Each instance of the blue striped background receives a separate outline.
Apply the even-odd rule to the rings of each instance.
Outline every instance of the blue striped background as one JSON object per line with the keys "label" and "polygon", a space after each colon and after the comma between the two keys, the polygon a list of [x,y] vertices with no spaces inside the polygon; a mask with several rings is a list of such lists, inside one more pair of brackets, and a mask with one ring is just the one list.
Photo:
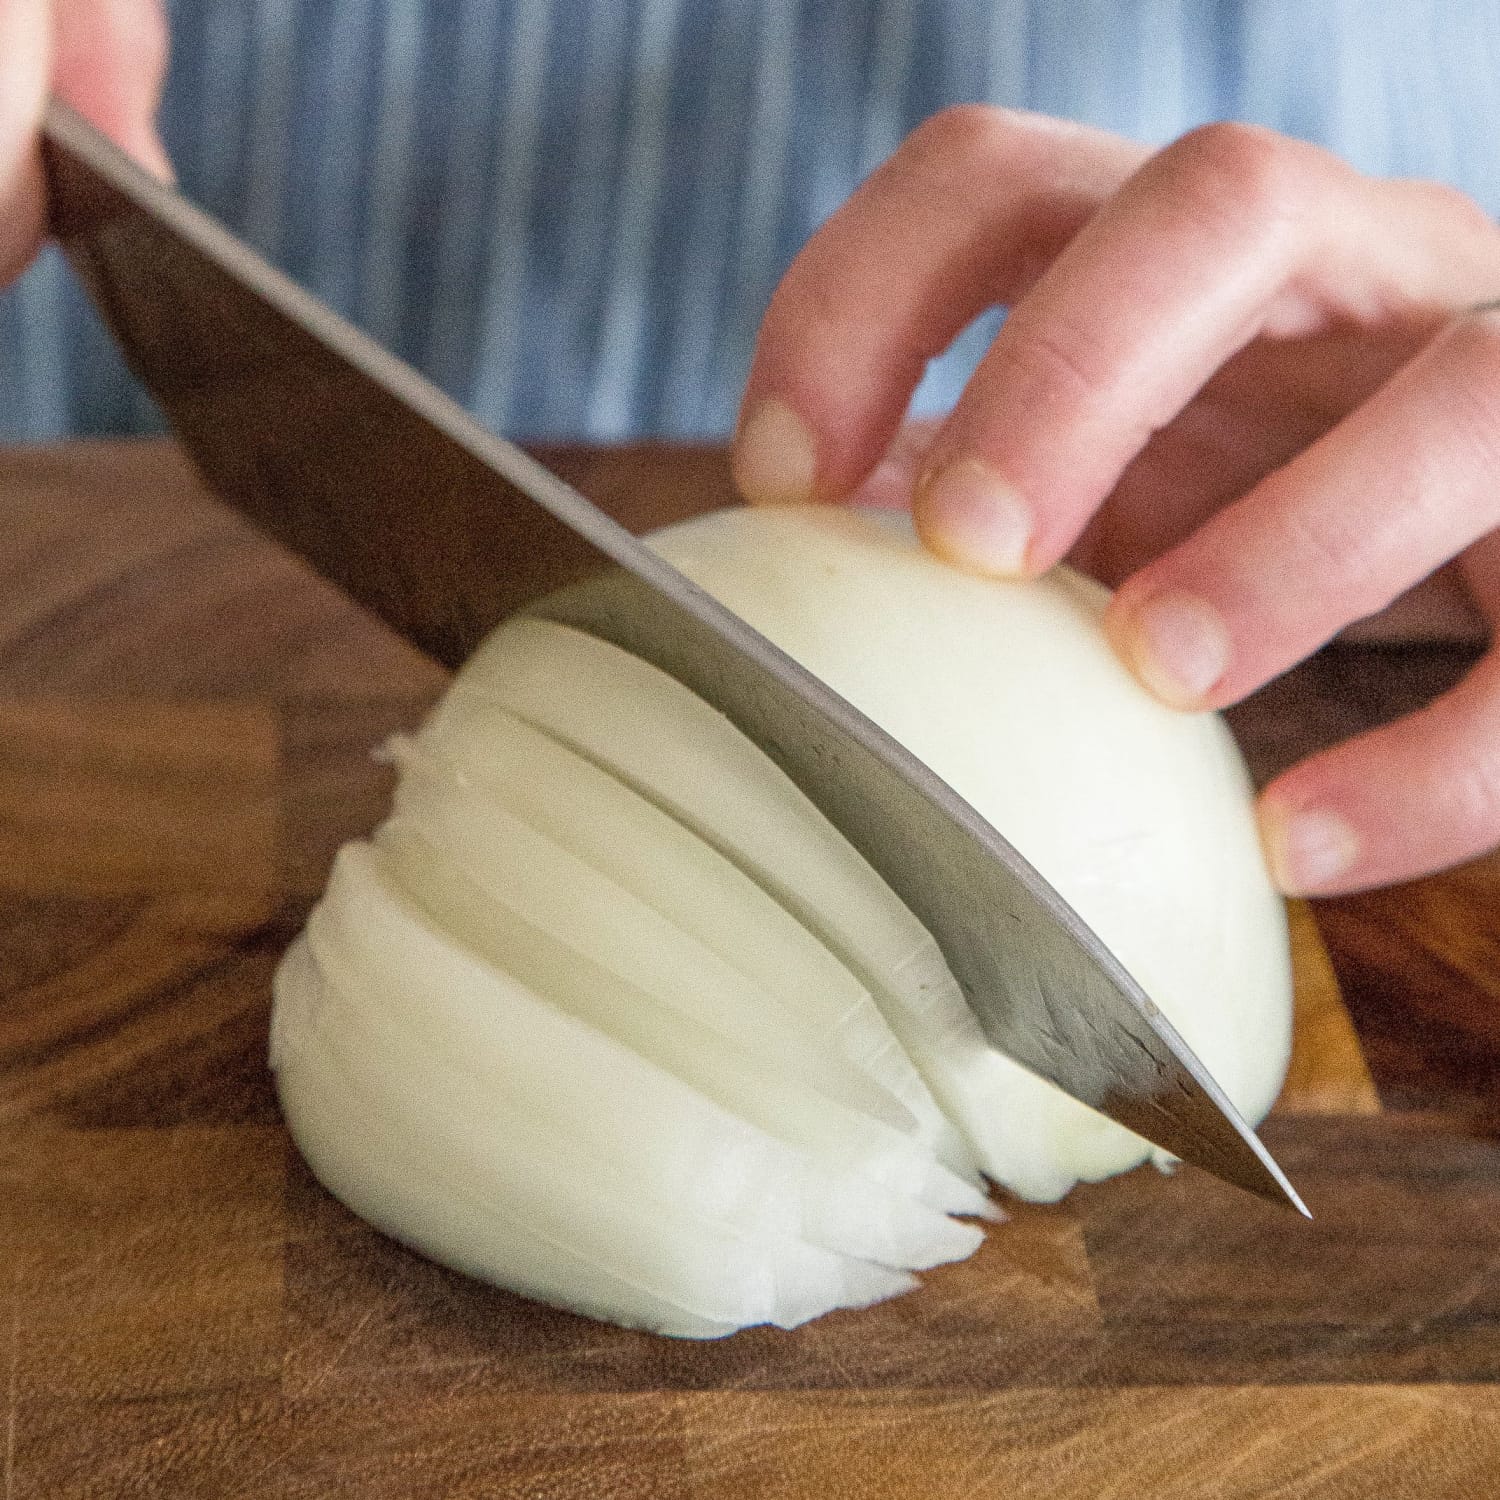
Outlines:
{"label": "blue striped background", "polygon": [[[721,435],[731,427],[755,326],[778,275],[812,229],[916,122],[948,103],[972,98],[1029,106],[1159,143],[1208,118],[1243,117],[1325,143],[1370,171],[1434,177],[1464,187],[1493,213],[1500,205],[1500,5],[1449,0],[618,0],[176,0],[163,131],[187,192],[299,279],[424,370],[494,428],[523,438]],[[154,425],[150,405],[129,381],[55,256],[47,255],[0,302],[0,439],[136,430]],[[933,409],[950,401],[986,334],[978,327],[932,369],[920,402]]]}

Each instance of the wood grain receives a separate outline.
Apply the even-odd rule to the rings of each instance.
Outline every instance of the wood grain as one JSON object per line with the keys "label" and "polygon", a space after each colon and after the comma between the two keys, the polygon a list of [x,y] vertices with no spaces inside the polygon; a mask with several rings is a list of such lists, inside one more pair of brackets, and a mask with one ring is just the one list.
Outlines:
{"label": "wood grain", "polygon": [[[1083,1495],[1480,1497],[1500,1467],[1500,1164],[1493,1091],[1500,1055],[1500,864],[1490,861],[1397,891],[1292,909],[1299,1002],[1293,1067],[1266,1136],[1318,1216],[1305,1225],[1191,1171],[1134,1173],[1047,1207],[1020,1205],[971,1261],[932,1273],[918,1294],[788,1334],[760,1329],[708,1346],[653,1339],[542,1309],[424,1262],[363,1226],[315,1184],[285,1137],[263,1066],[270,972],[321,886],[334,849],[380,817],[390,780],[369,750],[433,701],[443,675],[204,497],[171,448],[126,443],[0,454],[0,1155],[0,1497],[138,1496],[917,1497]],[[1320,743],[1421,701],[1464,668],[1465,656],[1436,646],[1415,653],[1340,647],[1235,713],[1237,729],[1262,775]],[[707,450],[550,453],[548,458],[639,526],[727,499],[723,456]]]}
{"label": "wood grain", "polygon": [[[1147,1496],[1157,1500],[1199,1500],[1205,1496],[1271,1495],[1473,1497],[1489,1493],[1500,1415],[1484,1394],[1465,1387],[1244,1387],[1201,1390],[1172,1386],[1090,1391],[1038,1389],[955,1396],[902,1395],[900,1399],[727,1395],[685,1414],[691,1493],[744,1500],[817,1494],[887,1500],[926,1495],[980,1496],[1047,1495]],[[1412,1454],[1431,1455],[1419,1488],[1408,1483]],[[859,1488],[849,1484],[848,1455],[861,1455]]]}

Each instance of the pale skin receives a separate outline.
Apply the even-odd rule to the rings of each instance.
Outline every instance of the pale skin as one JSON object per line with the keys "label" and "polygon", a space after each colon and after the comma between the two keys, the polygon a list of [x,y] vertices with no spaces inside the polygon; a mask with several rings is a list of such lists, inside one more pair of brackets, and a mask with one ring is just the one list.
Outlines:
{"label": "pale skin", "polygon": [[[751,501],[910,503],[923,541],[954,564],[998,576],[1034,576],[1066,557],[1118,588],[1105,620],[1116,649],[1145,685],[1174,708],[1229,706],[1345,630],[1489,639],[1500,608],[1500,312],[1474,308],[1500,296],[1500,231],[1471,201],[1444,186],[1367,178],[1325,151],[1250,126],[1210,125],[1155,153],[1104,133],[1020,112],[964,105],[926,121],[812,238],[778,287],[760,332],[736,440],[735,477]],[[1285,891],[1331,894],[1418,877],[1500,844],[1500,653],[1492,648],[1459,686],[1421,712],[1306,759],[1265,788],[1258,810],[1271,868]],[[977,312],[997,303],[1012,310],[954,409],[941,423],[902,426],[921,369]]]}
{"label": "pale skin", "polygon": [[71,104],[151,169],[166,177],[171,171],[153,122],[167,62],[167,28],[159,0],[0,0],[0,286],[11,281],[29,262],[42,242],[45,220],[44,187],[36,134],[49,92]]}
{"label": "pale skin", "polygon": [[[1178,709],[1230,705],[1348,626],[1488,639],[1500,600],[1500,313],[1470,310],[1500,295],[1500,233],[1473,203],[1445,187],[1368,179],[1319,149],[1244,126],[1209,126],[1156,153],[1103,133],[1023,113],[964,105],[924,123],[809,242],[777,290],[761,330],[736,440],[735,475],[751,502],[850,501],[911,505],[924,542],[954,564],[999,576],[1034,575],[1066,557],[1119,588],[1106,620],[1119,653],[1149,688]],[[1460,686],[1421,713],[1308,759],[1263,792],[1260,813],[1272,870],[1286,891],[1326,894],[1407,879],[1459,861],[1500,844],[1500,654],[1492,650]],[[152,170],[171,173],[153,123],[168,51],[159,0],[0,0],[0,284],[19,274],[41,243],[46,213],[36,131],[49,92],[73,104]],[[979,310],[1000,302],[1012,313],[953,412],[938,424],[902,424],[922,368]]]}

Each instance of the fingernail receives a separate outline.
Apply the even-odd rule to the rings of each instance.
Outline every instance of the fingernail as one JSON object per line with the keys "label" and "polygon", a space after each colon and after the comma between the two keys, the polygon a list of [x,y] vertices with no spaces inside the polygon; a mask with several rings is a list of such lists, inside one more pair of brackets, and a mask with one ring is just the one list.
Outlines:
{"label": "fingernail", "polygon": [[787,404],[773,397],[760,401],[745,418],[735,441],[732,466],[735,483],[750,504],[781,505],[806,503],[812,495],[816,471],[816,450],[809,429]]}
{"label": "fingernail", "polygon": [[1359,839],[1353,827],[1340,815],[1323,809],[1309,809],[1294,813],[1269,810],[1264,817],[1268,863],[1278,887],[1286,894],[1312,894],[1328,887],[1352,869],[1360,853]]}
{"label": "fingernail", "polygon": [[1229,667],[1230,641],[1222,618],[1206,601],[1194,595],[1171,592],[1154,596],[1136,609],[1129,630],[1127,651],[1137,675],[1153,693],[1171,706],[1182,708],[1200,707]]}
{"label": "fingernail", "polygon": [[976,572],[1009,577],[1023,572],[1032,531],[1032,516],[1021,496],[981,461],[963,458],[938,470],[918,486],[915,517],[924,542],[946,560]]}

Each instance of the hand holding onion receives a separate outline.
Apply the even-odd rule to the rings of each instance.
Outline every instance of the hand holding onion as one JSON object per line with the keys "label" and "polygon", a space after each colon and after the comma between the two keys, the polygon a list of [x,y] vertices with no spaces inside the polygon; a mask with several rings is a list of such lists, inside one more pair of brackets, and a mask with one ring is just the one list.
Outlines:
{"label": "hand holding onion", "polygon": [[[979,1174],[1038,1200],[1147,1161],[1153,1149],[991,1051],[932,938],[862,859],[761,752],[686,688],[614,647],[548,621],[520,619],[502,626],[469,662],[421,732],[390,747],[400,775],[392,816],[371,839],[342,850],[328,890],[278,972],[271,1052],[287,1121],[317,1176],[366,1219],[445,1262],[559,1306],[679,1336],[714,1337],[760,1321],[786,1326],[909,1290],[913,1273],[972,1253],[989,1208]],[[934,561],[899,516],[810,509],[723,512],[657,535],[657,550],[907,744],[1015,842],[1114,949],[1252,1120],[1266,1113],[1285,1070],[1290,1041],[1290,977],[1284,914],[1261,860],[1245,769],[1218,719],[1164,709],[1119,664],[1100,629],[1104,590],[1063,570],[1028,584],[979,579]]]}
{"label": "hand holding onion", "polygon": [[[1105,619],[1114,644],[1148,689],[1175,706],[1222,708],[1415,587],[1385,628],[1480,634],[1500,616],[1500,441],[1500,313],[1464,313],[1500,296],[1500,230],[1471,202],[1437,184],[1370,180],[1322,150],[1246,126],[1211,125],[1156,153],[1098,131],[1015,112],[965,106],[929,120],[813,238],[783,281],[761,331],[737,445],[736,475],[752,501],[912,501],[919,532],[935,552],[983,574],[1035,576],[1065,556],[1119,590]],[[1500,657],[1492,652],[1460,686],[1428,710],[1306,760],[1265,790],[1260,817],[1273,865],[1284,889],[1330,893],[1411,877],[1478,853],[1500,842]],[[1012,311],[953,413],[932,429],[899,431],[922,368],[976,313],[997,302]]]}

